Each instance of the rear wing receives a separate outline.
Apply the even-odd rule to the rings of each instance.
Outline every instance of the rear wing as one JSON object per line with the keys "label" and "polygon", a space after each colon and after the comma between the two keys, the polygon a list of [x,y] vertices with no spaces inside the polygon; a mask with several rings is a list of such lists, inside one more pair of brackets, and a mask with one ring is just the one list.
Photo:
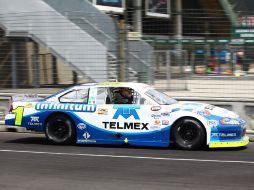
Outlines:
{"label": "rear wing", "polygon": [[13,102],[18,102],[16,101],[21,102],[27,102],[31,101],[31,102],[35,101],[39,101],[45,99],[41,97],[40,97],[36,94],[15,94],[17,95],[13,95],[11,98],[12,103]]}

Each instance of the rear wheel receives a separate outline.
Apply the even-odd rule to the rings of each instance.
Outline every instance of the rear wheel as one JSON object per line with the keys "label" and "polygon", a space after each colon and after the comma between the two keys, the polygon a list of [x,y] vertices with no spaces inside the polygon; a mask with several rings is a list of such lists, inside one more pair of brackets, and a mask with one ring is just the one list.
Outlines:
{"label": "rear wheel", "polygon": [[75,138],[75,130],[72,122],[70,118],[63,114],[54,114],[56,115],[52,115],[48,120],[45,127],[45,134],[48,140],[56,144],[69,144],[74,142]]}
{"label": "rear wheel", "polygon": [[176,123],[176,124],[173,129],[172,133],[174,141],[174,142],[178,148],[190,150],[198,149],[204,146],[205,142],[205,137],[206,137],[204,128],[197,120],[190,118],[185,118]]}

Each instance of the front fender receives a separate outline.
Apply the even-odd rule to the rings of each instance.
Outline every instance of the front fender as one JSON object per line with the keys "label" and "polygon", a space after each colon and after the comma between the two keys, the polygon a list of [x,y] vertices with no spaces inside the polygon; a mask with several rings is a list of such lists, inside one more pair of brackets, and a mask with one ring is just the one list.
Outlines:
{"label": "front fender", "polygon": [[206,137],[207,135],[206,143],[209,144],[211,137],[211,128],[208,124],[208,119],[205,117],[197,113],[193,112],[186,111],[182,111],[177,113],[176,113],[172,115],[173,120],[173,124],[171,125],[173,125],[178,121],[183,118],[188,117],[194,118],[195,119],[199,121],[204,127],[206,131]]}

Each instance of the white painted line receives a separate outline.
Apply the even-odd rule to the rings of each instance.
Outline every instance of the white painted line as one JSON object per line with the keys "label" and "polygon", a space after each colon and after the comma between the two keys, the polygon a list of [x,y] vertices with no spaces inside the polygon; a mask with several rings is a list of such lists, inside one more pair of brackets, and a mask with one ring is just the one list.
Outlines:
{"label": "white painted line", "polygon": [[53,155],[57,155],[76,156],[93,157],[97,157],[116,158],[122,158],[139,159],[156,160],[175,161],[182,161],[201,162],[205,162],[224,163],[235,163],[250,164],[254,164],[254,161],[239,161],[221,160],[214,160],[196,159],[185,159],[179,158],[153,157],[147,157],[135,156],[121,155],[123,156],[117,155],[107,155],[93,154],[89,154],[71,153],[51,152],[30,151],[24,150],[10,150],[0,149],[0,152],[22,153],[33,154],[40,154]]}

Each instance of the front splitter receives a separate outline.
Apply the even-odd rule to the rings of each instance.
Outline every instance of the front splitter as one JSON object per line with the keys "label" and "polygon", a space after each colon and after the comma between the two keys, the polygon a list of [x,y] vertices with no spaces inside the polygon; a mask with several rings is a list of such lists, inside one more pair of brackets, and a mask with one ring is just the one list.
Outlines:
{"label": "front splitter", "polygon": [[242,139],[244,140],[236,141],[230,141],[214,142],[210,142],[209,144],[209,148],[217,148],[232,147],[239,147],[246,146],[249,142],[249,138],[250,137],[246,136]]}

